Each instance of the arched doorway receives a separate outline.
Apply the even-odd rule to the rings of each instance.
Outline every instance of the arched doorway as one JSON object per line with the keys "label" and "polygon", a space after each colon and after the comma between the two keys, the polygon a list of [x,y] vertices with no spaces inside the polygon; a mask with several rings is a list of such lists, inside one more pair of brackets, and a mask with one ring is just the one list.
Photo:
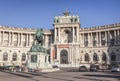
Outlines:
{"label": "arched doorway", "polygon": [[62,50],[60,53],[60,64],[68,64],[68,54],[67,50]]}

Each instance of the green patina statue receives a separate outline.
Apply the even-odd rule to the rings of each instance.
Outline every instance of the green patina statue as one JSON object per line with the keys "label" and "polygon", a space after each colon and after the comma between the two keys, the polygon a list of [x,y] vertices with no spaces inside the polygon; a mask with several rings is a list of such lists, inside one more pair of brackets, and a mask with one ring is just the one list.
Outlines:
{"label": "green patina statue", "polygon": [[47,53],[47,49],[43,48],[42,44],[43,46],[44,37],[43,30],[42,29],[38,29],[34,37],[34,41],[38,42],[36,44],[34,43],[30,50],[30,52],[40,52]]}
{"label": "green patina statue", "polygon": [[42,46],[43,42],[43,38],[44,34],[43,33],[43,29],[38,29],[35,35],[34,41],[35,40],[37,40],[38,44],[41,44]]}

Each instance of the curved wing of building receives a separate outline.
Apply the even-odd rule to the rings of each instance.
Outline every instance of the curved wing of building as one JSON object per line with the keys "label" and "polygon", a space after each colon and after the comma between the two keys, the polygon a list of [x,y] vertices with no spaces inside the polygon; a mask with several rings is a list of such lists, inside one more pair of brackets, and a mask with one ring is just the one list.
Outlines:
{"label": "curved wing of building", "polygon": [[[72,67],[70,66],[76,67],[81,65],[81,64],[89,66],[89,65],[93,64],[97,64],[101,65],[105,64],[106,65],[120,63],[120,56],[119,52],[120,46],[120,23],[102,26],[95,27],[83,28],[81,26],[80,20],[78,15],[70,15],[70,13],[66,12],[61,16],[55,16],[54,19],[54,24],[53,22],[54,29],[48,30],[49,29],[44,29],[44,40],[45,38],[43,45],[45,48],[50,49],[50,56],[49,61],[50,59],[51,64],[60,66],[61,67]],[[18,28],[7,26],[0,26],[0,64],[1,66],[10,65],[21,66],[26,64],[27,57],[27,53],[32,45],[34,41],[33,41],[35,33],[37,29],[23,28]]]}

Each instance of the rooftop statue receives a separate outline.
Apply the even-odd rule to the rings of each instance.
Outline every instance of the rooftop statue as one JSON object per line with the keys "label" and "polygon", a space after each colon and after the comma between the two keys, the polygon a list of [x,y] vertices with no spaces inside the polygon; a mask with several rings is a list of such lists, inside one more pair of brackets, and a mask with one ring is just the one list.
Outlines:
{"label": "rooftop statue", "polygon": [[69,16],[70,12],[67,10],[64,12],[62,13],[66,16]]}
{"label": "rooftop statue", "polygon": [[[38,29],[34,37],[34,43],[32,47],[30,48],[30,52],[40,52],[47,53],[47,49],[43,48],[43,44],[44,38],[43,29]],[[35,44],[35,42],[36,42],[36,43]]]}

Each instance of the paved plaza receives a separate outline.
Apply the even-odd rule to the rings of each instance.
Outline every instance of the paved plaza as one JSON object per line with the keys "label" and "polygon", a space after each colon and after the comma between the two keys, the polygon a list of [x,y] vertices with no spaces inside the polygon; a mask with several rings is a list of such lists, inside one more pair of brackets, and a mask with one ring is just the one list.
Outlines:
{"label": "paved plaza", "polygon": [[116,72],[80,72],[72,70],[64,71],[62,70],[58,72],[44,73],[38,72],[40,73],[30,72],[25,73],[21,72],[22,73],[18,72],[0,72],[0,81],[120,81],[119,78],[120,80],[120,73]]}

